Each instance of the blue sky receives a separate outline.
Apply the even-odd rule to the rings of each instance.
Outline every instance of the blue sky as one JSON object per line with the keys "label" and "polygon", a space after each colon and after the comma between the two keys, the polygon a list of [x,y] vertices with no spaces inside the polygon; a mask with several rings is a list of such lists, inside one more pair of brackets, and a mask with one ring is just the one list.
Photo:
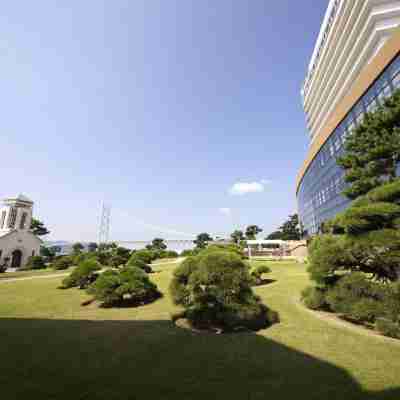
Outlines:
{"label": "blue sky", "polygon": [[145,239],[157,236],[172,238],[204,231],[221,234],[252,224],[259,224],[268,234],[296,209],[295,177],[307,151],[308,141],[300,97],[300,89],[327,4],[325,0],[280,1],[192,0],[39,1],[31,2],[14,0],[3,4],[0,16],[0,38],[1,174],[0,195],[4,197],[22,192],[35,201],[35,214],[46,222],[52,232],[51,239],[90,240],[96,239],[101,199],[112,204],[111,238],[116,240]]}

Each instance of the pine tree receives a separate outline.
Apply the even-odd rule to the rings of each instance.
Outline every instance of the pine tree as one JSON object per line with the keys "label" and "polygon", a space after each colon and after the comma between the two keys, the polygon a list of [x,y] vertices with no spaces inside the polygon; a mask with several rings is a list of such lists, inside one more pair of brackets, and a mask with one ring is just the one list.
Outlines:
{"label": "pine tree", "polygon": [[345,181],[351,184],[344,191],[344,195],[351,199],[355,199],[360,196],[379,186],[386,181],[392,181],[396,176],[396,167],[400,160],[400,89],[380,107],[375,112],[366,114],[362,122],[347,139],[345,147],[345,155],[341,157],[337,160],[338,164],[344,168],[345,172]]}

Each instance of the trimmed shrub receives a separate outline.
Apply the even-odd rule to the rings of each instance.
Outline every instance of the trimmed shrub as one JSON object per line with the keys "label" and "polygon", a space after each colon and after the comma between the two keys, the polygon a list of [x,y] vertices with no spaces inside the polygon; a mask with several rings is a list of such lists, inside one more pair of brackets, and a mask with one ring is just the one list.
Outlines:
{"label": "trimmed shrub", "polygon": [[93,259],[89,259],[82,262],[72,271],[70,275],[63,280],[61,288],[79,287],[81,289],[85,288],[96,280],[98,276],[97,271],[101,269],[101,265],[97,261]]}
{"label": "trimmed shrub", "polygon": [[187,257],[181,264],[177,266],[173,273],[173,277],[170,286],[170,293],[174,303],[185,306],[189,306],[191,301],[191,294],[189,286],[189,279],[191,274],[197,269],[198,265],[198,260],[194,257]]}
{"label": "trimmed shrub", "polygon": [[125,257],[117,254],[115,255],[114,255],[109,259],[108,264],[113,267],[118,267],[125,264],[127,261]]}
{"label": "trimmed shrub", "polygon": [[127,266],[136,267],[141,269],[147,273],[151,273],[152,271],[152,270],[151,266],[146,263],[143,259],[139,257],[135,257],[135,253],[134,255],[132,255],[127,264]]}
{"label": "trimmed shrub", "polygon": [[400,324],[385,318],[378,318],[376,321],[375,325],[375,329],[384,335],[390,337],[400,339]]}
{"label": "trimmed shrub", "polygon": [[351,306],[349,313],[346,317],[354,321],[372,323],[383,314],[383,306],[382,302],[380,302],[371,298],[362,298]]}
{"label": "trimmed shrub", "polygon": [[[203,251],[197,256],[187,258],[181,265],[176,268],[170,287],[170,291],[175,304],[185,307],[185,315],[192,325],[201,329],[219,329],[231,331],[243,328],[254,330],[262,329],[276,320],[276,315],[268,312],[269,310],[253,292],[251,288],[252,280],[247,263],[242,260],[240,256],[230,251],[216,250]],[[274,321],[268,319],[273,317]]]}
{"label": "trimmed shrub", "polygon": [[180,256],[185,257],[189,257],[195,255],[195,251],[190,249],[185,249],[187,250],[183,250],[180,254]]}
{"label": "trimmed shrub", "polygon": [[302,291],[301,296],[301,300],[305,305],[308,308],[313,310],[317,310],[326,309],[327,305],[325,295],[325,291],[320,288],[309,286]]}
{"label": "trimmed shrub", "polygon": [[360,322],[372,322],[384,313],[383,303],[387,295],[387,290],[384,285],[374,282],[367,278],[365,274],[356,272],[345,275],[340,279],[336,285],[327,292],[326,300],[332,310],[343,315],[348,318]]}
{"label": "trimmed shrub", "polygon": [[176,251],[172,250],[166,250],[163,254],[164,257],[161,258],[178,258],[179,256],[179,255]]}
{"label": "trimmed shrub", "polygon": [[383,310],[383,317],[390,320],[395,323],[400,323],[400,282],[396,282],[389,285],[386,285],[385,290],[385,295],[382,306]]}
{"label": "trimmed shrub", "polygon": [[210,253],[216,251],[221,251],[230,252],[235,254],[241,258],[244,259],[245,257],[244,253],[240,247],[238,245],[234,244],[211,244],[201,250],[199,254],[205,254]]}
{"label": "trimmed shrub", "polygon": [[109,307],[114,306],[130,305],[137,306],[142,304],[146,304],[155,300],[161,296],[155,284],[149,280],[148,276],[142,269],[135,267],[126,267],[118,271],[109,269],[102,273],[95,282],[91,284],[87,290],[89,294],[93,295],[95,299],[101,302],[103,306]]}
{"label": "trimmed shrub", "polygon": [[24,269],[30,270],[34,270],[45,269],[46,267],[46,265],[44,261],[44,258],[40,256],[30,256],[28,260],[26,265],[25,265]]}
{"label": "trimmed shrub", "polygon": [[139,258],[140,259],[147,264],[149,264],[156,259],[157,255],[153,252],[148,250],[138,250],[133,253],[129,260],[133,258],[137,259]]}
{"label": "trimmed shrub", "polygon": [[73,265],[73,259],[69,256],[62,256],[58,258],[51,264],[51,268],[55,269],[56,270],[63,270],[67,269]]}
{"label": "trimmed shrub", "polygon": [[256,285],[260,285],[263,283],[262,276],[263,274],[272,272],[271,271],[271,269],[265,264],[264,264],[257,266],[251,270],[251,275],[254,281],[255,286]]}

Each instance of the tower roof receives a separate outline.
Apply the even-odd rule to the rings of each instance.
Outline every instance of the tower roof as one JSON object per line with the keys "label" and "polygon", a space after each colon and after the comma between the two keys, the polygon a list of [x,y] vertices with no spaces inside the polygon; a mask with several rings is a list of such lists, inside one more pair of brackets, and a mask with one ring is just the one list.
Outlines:
{"label": "tower roof", "polygon": [[4,199],[5,202],[21,202],[26,203],[33,204],[33,201],[26,196],[22,194],[17,195],[19,196],[11,197]]}

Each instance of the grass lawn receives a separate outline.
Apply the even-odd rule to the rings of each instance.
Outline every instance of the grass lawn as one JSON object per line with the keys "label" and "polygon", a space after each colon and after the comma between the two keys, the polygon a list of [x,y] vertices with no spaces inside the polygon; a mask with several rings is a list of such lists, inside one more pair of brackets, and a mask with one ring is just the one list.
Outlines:
{"label": "grass lawn", "polygon": [[21,278],[37,276],[44,275],[60,274],[64,274],[69,272],[69,269],[65,270],[55,270],[51,268],[44,268],[46,269],[34,270],[30,270],[13,272],[9,272],[1,273],[0,276],[0,280],[4,279],[17,278]]}
{"label": "grass lawn", "polygon": [[[76,289],[57,290],[61,278],[34,279],[27,281],[0,283],[0,374],[1,400],[22,399],[28,396],[37,399],[88,399],[92,400],[137,399],[203,399],[287,399],[400,400],[400,344],[388,342],[328,323],[296,305],[301,290],[308,282],[305,265],[282,262],[269,264],[273,271],[269,276],[277,282],[255,289],[265,302],[280,314],[281,322],[256,334],[207,335],[194,333],[174,327],[168,317],[174,309],[167,294],[155,303],[138,308],[100,309],[93,304],[82,308],[79,303],[88,296]],[[176,264],[157,266],[157,273],[150,276],[165,294]]]}

